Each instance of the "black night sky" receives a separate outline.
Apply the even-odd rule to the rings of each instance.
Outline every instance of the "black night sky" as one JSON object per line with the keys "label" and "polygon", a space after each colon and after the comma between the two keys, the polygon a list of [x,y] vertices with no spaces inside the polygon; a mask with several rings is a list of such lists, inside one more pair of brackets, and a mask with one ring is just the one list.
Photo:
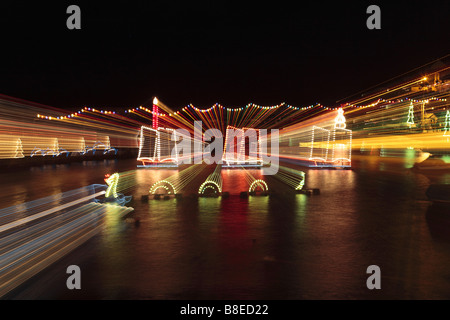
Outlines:
{"label": "black night sky", "polygon": [[[296,106],[306,106],[317,102],[334,107],[336,101],[450,53],[450,2],[444,1],[378,1],[290,2],[255,2],[249,3],[221,1],[195,2],[166,2],[138,1],[103,2],[62,1],[52,4],[40,1],[2,1],[0,5],[1,50],[0,71],[0,93],[60,108],[77,109],[83,106],[103,107],[114,110],[149,104],[153,96],[157,96],[166,104],[176,110],[190,103],[200,108],[208,107],[217,102],[227,107],[243,106],[251,102],[262,105],[271,105],[283,102]],[[67,30],[66,25],[66,8],[71,4],[80,5],[82,15],[82,30]],[[381,7],[381,30],[367,30],[366,25],[366,9],[372,3]]]}

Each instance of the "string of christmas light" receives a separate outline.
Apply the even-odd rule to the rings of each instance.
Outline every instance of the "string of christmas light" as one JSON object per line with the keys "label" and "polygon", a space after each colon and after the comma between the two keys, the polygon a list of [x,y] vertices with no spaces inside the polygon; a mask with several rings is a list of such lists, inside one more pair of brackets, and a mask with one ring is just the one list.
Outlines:
{"label": "string of christmas light", "polygon": [[[350,115],[357,110],[368,109],[370,113],[377,108],[383,111],[392,105],[401,104],[406,101],[415,103],[446,102],[447,98],[441,95],[430,95],[423,97],[408,97],[402,88],[408,88],[412,85],[424,81],[421,79],[414,82],[410,82],[390,89],[365,98],[365,101],[378,96],[377,100],[365,105],[358,104],[354,102],[343,104],[337,107],[326,107],[318,103],[304,107],[296,107],[283,102],[272,106],[266,106],[250,103],[243,107],[233,108],[227,108],[217,103],[206,109],[200,109],[190,104],[177,111],[173,111],[155,98],[153,102],[163,106],[164,112],[157,112],[156,115],[164,127],[186,129],[193,132],[193,121],[202,121],[204,130],[215,128],[224,131],[227,125],[238,127],[264,128],[268,129],[285,127],[297,122],[304,121],[317,116],[324,112],[333,111],[342,108]],[[76,112],[66,115],[51,116],[38,114],[38,118],[49,120],[69,121],[74,124],[82,124],[89,119],[91,126],[107,129],[109,125],[126,125],[131,129],[138,129],[140,126],[155,122],[154,111],[144,106],[126,110],[124,116],[119,112],[86,107]],[[387,99],[381,95],[387,94],[392,95],[393,91],[397,93],[397,97],[391,97]],[[433,104],[432,109],[446,107],[441,104]]]}
{"label": "string of christmas light", "polygon": [[[211,107],[206,109],[201,109],[190,104],[180,110],[182,111],[175,111],[169,114],[163,113],[157,113],[158,117],[170,117],[178,115],[182,112],[186,112],[190,108],[197,112],[205,113],[213,111],[218,108],[233,112],[242,111],[250,107],[267,110],[277,109],[285,105],[287,109],[298,110],[306,110],[314,108],[321,108],[325,110],[336,110],[342,107],[341,106],[333,107],[325,107],[319,103],[305,107],[297,107],[283,103],[273,106],[262,106],[251,103],[246,105],[245,107],[233,108],[227,108],[217,103]],[[96,108],[84,107],[83,109],[61,116],[37,115],[38,118],[50,120],[62,120],[74,118],[81,115],[87,111],[107,115],[119,115],[121,112],[97,109]],[[447,102],[446,98],[431,97],[423,100],[409,98],[390,100],[381,98],[371,104],[363,105],[357,105],[349,103],[345,104],[345,108],[370,108],[378,105],[381,103],[397,103],[409,100],[407,101],[420,102],[438,101]],[[152,109],[141,106],[134,108],[125,110],[124,113],[130,114],[143,111],[153,114]]]}

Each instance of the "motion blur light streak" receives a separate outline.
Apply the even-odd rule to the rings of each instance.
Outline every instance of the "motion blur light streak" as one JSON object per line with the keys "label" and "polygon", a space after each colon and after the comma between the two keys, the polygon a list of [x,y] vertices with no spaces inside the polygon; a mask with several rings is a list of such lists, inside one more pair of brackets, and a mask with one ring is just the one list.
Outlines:
{"label": "motion blur light streak", "polygon": [[295,190],[300,190],[304,187],[305,183],[305,172],[291,168],[283,166],[280,166],[278,172],[274,177],[278,179],[289,186]]}
{"label": "motion blur light streak", "polygon": [[[145,190],[144,201],[151,195],[155,199],[177,199],[168,203],[179,209],[183,193],[192,193],[188,200],[207,206],[208,200],[196,200],[197,197],[221,197],[220,204],[233,219],[243,219],[242,215],[235,216],[232,211],[253,206],[262,211],[278,206],[276,196],[278,189],[283,190],[283,197],[289,197],[289,189],[295,193],[302,193],[306,183],[315,185],[321,179],[325,179],[325,193],[340,193],[347,197],[347,189],[355,183],[342,182],[353,179],[354,170],[315,170],[320,169],[352,168],[352,153],[374,152],[382,157],[389,157],[397,149],[402,149],[408,169],[426,153],[421,151],[444,152],[449,149],[448,135],[449,129],[448,90],[413,90],[414,85],[423,84],[424,80],[402,83],[390,91],[377,92],[365,98],[330,108],[317,104],[304,109],[284,104],[266,107],[250,104],[243,108],[225,108],[217,104],[203,111],[190,105],[179,111],[174,111],[157,99],[153,100],[153,111],[142,106],[123,115],[105,110],[87,109],[66,116],[44,115],[41,109],[37,118],[22,117],[19,122],[14,120],[14,112],[0,119],[1,156],[7,159],[40,158],[101,153],[116,156],[121,148],[136,149],[139,169],[120,171],[113,167],[105,177],[106,185],[75,190],[0,210],[0,295],[5,295],[101,231],[103,217],[124,216],[135,209],[124,207],[133,197],[125,194]],[[285,165],[280,165],[274,177],[278,182],[261,178],[266,155],[273,154],[273,136],[279,127],[279,157]],[[223,136],[220,130],[226,130],[224,141],[217,139],[225,150],[216,163],[208,163],[205,158],[216,139]],[[300,213],[318,203],[297,194]],[[151,204],[141,200],[141,210],[151,208],[151,217],[156,208],[165,204]],[[230,198],[228,190],[223,190],[224,182],[233,195],[240,193],[240,202]],[[179,138],[190,146],[180,155]],[[199,159],[197,152],[201,155],[202,161],[192,165],[185,160]],[[255,196],[270,194],[270,198],[259,202]],[[297,166],[309,167],[307,172],[298,170]],[[198,128],[195,121],[199,121],[206,126]],[[36,107],[30,107],[29,115],[36,111]],[[176,170],[164,170],[166,164]],[[240,182],[230,181],[238,175]],[[234,206],[227,207],[226,201],[231,201]],[[336,178],[335,172],[345,173]],[[308,219],[318,219],[313,214]]]}
{"label": "motion blur light streak", "polygon": [[443,136],[445,137],[449,137],[450,135],[450,110],[447,110],[445,117],[444,132]]}
{"label": "motion blur light streak", "polygon": [[[6,159],[33,156],[57,156],[77,153],[81,155],[101,149],[105,153],[116,153],[119,148],[139,148],[138,158],[144,167],[160,163],[173,166],[191,156],[186,154],[185,159],[178,159],[178,153],[169,133],[176,129],[186,129],[191,135],[194,131],[194,121],[201,121],[206,126],[202,130],[214,129],[223,130],[233,129],[241,133],[237,140],[239,144],[234,150],[234,165],[255,161],[261,165],[261,142],[247,144],[240,136],[250,130],[256,130],[257,136],[262,128],[280,128],[280,157],[291,160],[310,161],[312,166],[349,166],[351,162],[351,149],[394,148],[423,148],[425,143],[441,150],[448,147],[432,133],[439,127],[447,136],[448,80],[427,84],[432,75],[393,85],[388,89],[379,91],[362,98],[332,108],[317,104],[306,107],[296,107],[283,103],[272,106],[263,106],[252,103],[236,108],[226,108],[217,103],[207,109],[200,109],[190,104],[176,112],[154,97],[153,101],[154,111],[143,106],[129,110],[123,115],[118,112],[87,107],[67,115],[56,113],[46,116],[42,106],[26,106],[27,111],[19,115],[10,109],[11,105],[25,107],[18,102],[6,97],[2,100],[5,107],[0,109],[2,116],[0,126],[0,157]],[[225,135],[223,160],[228,166],[232,153],[227,152],[227,147],[232,141]],[[433,76],[448,73],[448,66],[435,72]],[[256,146],[256,156],[247,155],[247,146],[251,151]],[[39,122],[26,117],[37,113]],[[133,119],[133,115],[142,116],[145,122]],[[148,121],[152,122],[153,133],[147,127]],[[147,112],[154,114],[150,117],[143,116]]]}
{"label": "motion blur light streak", "polygon": [[[0,281],[0,300],[218,300],[213,313],[220,317],[219,301],[250,300],[227,309],[233,314],[267,303],[270,318],[283,318],[279,312],[308,315],[295,301],[293,310],[272,308],[272,300],[282,301],[352,299],[450,299],[450,43],[450,1],[385,1],[376,5],[383,15],[371,14],[368,2],[304,2],[301,7],[277,2],[233,5],[222,0],[197,5],[193,2],[129,1],[117,5],[95,1],[79,2],[81,29],[71,29],[70,21],[77,20],[64,2],[1,1],[2,47],[0,94]],[[201,302],[189,308],[167,308],[155,301],[162,312],[146,305],[143,315],[178,315],[203,309]],[[376,264],[381,272],[382,290],[372,290],[369,281],[377,276],[368,273]],[[46,317],[54,309],[41,312]]]}
{"label": "motion blur light streak", "polygon": [[[88,240],[99,232],[102,227],[101,218],[108,214],[125,215],[134,209],[120,206],[99,204],[96,199],[105,194],[104,185],[93,185],[86,187],[6,208],[0,210],[0,298]],[[19,217],[26,214],[24,218]]]}

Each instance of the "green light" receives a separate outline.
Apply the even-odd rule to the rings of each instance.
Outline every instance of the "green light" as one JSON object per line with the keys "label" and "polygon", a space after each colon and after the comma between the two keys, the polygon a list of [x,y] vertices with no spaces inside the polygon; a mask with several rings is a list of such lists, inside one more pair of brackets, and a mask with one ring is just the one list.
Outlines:
{"label": "green light", "polygon": [[253,192],[258,186],[262,188],[262,191],[268,191],[268,187],[265,181],[260,179],[256,179],[258,180],[253,181],[249,188],[249,192]]}
{"label": "green light", "polygon": [[169,187],[168,187],[163,184],[167,184],[173,189],[173,193],[176,194],[176,189],[174,185],[170,182],[166,180],[161,180],[153,184],[153,185],[150,189],[149,193],[154,194],[155,194],[156,190],[157,190],[160,188],[162,188],[168,191],[169,195],[171,193]]}
{"label": "green light", "polygon": [[414,126],[414,109],[412,101],[409,108],[408,115],[407,124],[411,127],[413,124]]}
{"label": "green light", "polygon": [[117,190],[117,186],[119,179],[119,174],[117,173],[115,173],[109,177],[106,181],[106,182],[108,185],[109,186],[106,192],[105,197],[108,198],[112,196],[113,194],[114,198],[118,198]]}
{"label": "green light", "polygon": [[444,132],[443,136],[448,137],[450,137],[450,110],[447,110],[445,117],[444,126]]}

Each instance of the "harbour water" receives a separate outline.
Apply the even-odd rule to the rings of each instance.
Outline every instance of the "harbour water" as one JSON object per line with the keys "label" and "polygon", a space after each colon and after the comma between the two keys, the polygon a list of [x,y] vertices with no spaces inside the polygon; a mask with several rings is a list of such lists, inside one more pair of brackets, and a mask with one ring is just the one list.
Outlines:
{"label": "harbour water", "polygon": [[[170,170],[137,169],[135,160],[108,160],[35,167],[14,172],[0,172],[1,185],[0,202],[3,208],[96,183],[104,183],[104,174],[134,170],[133,187],[123,192],[134,197],[127,205],[134,208],[133,218],[124,220],[113,216],[105,217],[102,232],[8,295],[8,299],[322,299],[450,299],[450,209],[433,206],[424,194],[430,183],[450,183],[450,173],[429,176],[411,171],[411,159],[362,156],[353,158],[352,170],[297,168],[306,171],[306,188],[320,188],[320,195],[297,194],[277,179],[263,176],[273,193],[269,196],[239,198],[239,192],[249,189],[242,170],[222,170],[223,190],[230,192],[230,198],[190,198],[187,193],[197,191],[203,176],[192,181],[182,199],[141,201],[141,195],[148,194],[151,184],[174,173]],[[66,286],[68,265],[78,265],[81,269],[81,290],[68,290]],[[366,285],[368,265],[378,265],[381,270],[381,290],[369,290]],[[252,175],[260,177],[258,170],[251,170]]]}

